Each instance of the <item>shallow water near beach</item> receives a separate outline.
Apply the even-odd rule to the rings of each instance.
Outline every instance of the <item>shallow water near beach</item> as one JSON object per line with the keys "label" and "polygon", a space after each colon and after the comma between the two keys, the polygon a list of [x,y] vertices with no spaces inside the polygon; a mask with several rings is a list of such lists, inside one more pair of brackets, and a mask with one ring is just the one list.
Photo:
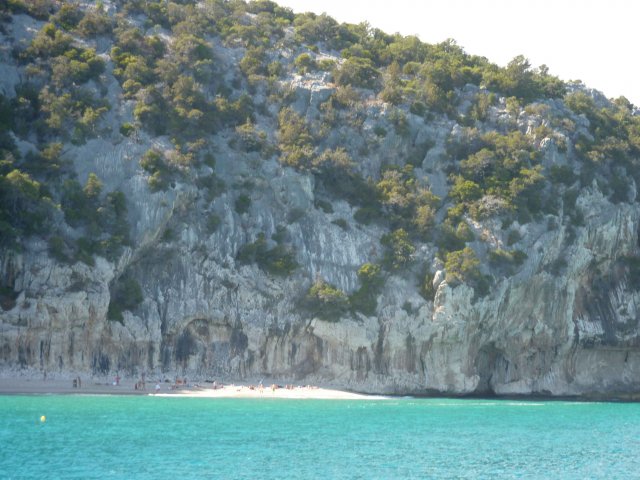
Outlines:
{"label": "shallow water near beach", "polygon": [[640,470],[640,404],[590,403],[458,399],[323,400],[239,399],[47,395],[39,396],[0,396],[0,479],[41,478],[217,478],[286,479],[335,478],[627,478]]}

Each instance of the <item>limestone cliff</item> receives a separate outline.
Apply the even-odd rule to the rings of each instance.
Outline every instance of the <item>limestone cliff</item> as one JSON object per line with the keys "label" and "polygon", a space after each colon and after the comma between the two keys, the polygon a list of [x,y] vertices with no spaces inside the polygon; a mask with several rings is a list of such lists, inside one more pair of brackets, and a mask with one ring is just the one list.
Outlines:
{"label": "limestone cliff", "polygon": [[[311,314],[303,302],[311,284],[320,278],[348,294],[358,290],[358,267],[382,259],[385,247],[379,241],[388,228],[383,222],[360,223],[353,219],[358,207],[330,193],[314,173],[285,166],[277,153],[238,148],[234,129],[222,128],[207,139],[215,148],[216,162],[172,179],[168,188],[154,191],[148,187],[149,174],[137,162],[151,148],[170,153],[172,139],[139,128],[134,136],[122,136],[117,126],[133,119],[133,105],[114,76],[109,43],[98,41],[94,45],[108,66],[100,82],[111,105],[94,137],[83,143],[65,143],[64,155],[82,182],[95,172],[108,192],[119,188],[127,198],[131,243],[114,259],[95,254],[92,266],[82,261],[62,262],[52,256],[44,236],[27,237],[22,249],[0,249],[0,285],[4,287],[0,315],[0,365],[4,367],[100,373],[186,374],[190,377],[236,379],[265,377],[284,382],[325,383],[358,391],[385,393],[604,395],[632,394],[640,391],[640,296],[626,261],[638,254],[640,218],[633,178],[626,200],[614,202],[597,179],[577,190],[574,207],[583,213],[580,221],[570,222],[566,206],[505,225],[499,215],[463,216],[473,235],[465,242],[480,258],[482,274],[491,281],[486,295],[464,282],[453,282],[433,240],[414,240],[416,249],[407,267],[389,271],[377,295],[374,314],[349,311],[329,319]],[[390,104],[364,88],[362,105],[352,110],[351,123],[322,132],[322,148],[340,148],[361,153],[357,168],[362,178],[380,179],[380,165],[405,165],[411,156],[416,178],[443,200],[436,212],[435,223],[444,222],[450,190],[451,143],[465,136],[463,121],[484,89],[470,84],[456,90],[455,113],[423,115]],[[575,142],[590,134],[591,122],[558,99],[541,99],[514,112],[504,96],[498,96],[474,128],[483,133],[508,127],[529,137],[543,167],[564,166],[579,176],[582,169]],[[312,125],[324,114],[323,106],[338,87],[326,72],[289,73],[278,82],[289,92],[291,109]],[[282,235],[298,266],[291,275],[273,275],[255,263],[239,261],[240,247],[256,240],[261,232],[273,247],[272,235]],[[141,289],[143,302],[122,312],[122,321],[107,318],[111,301],[123,278],[134,279]],[[269,142],[276,142],[278,125],[265,87],[258,83],[251,95],[262,108],[253,121]],[[43,23],[18,13],[0,38],[2,45],[33,34]],[[220,71],[235,69],[243,48],[211,39]],[[1,88],[11,98],[24,68],[3,51]],[[489,260],[491,252],[507,246],[526,253],[525,259],[508,273]],[[197,181],[213,175],[228,186],[219,196],[208,197]],[[23,155],[36,147],[34,138],[14,136]],[[298,52],[284,45],[279,61],[287,66]],[[609,102],[582,86],[571,86],[605,106]],[[434,296],[422,294],[425,271]],[[339,63],[338,53],[328,48],[320,54]],[[396,128],[398,107],[403,112],[404,130]],[[236,206],[240,195],[251,198],[245,209]],[[215,230],[206,225],[212,214],[220,220]],[[157,25],[151,31],[167,34]]]}

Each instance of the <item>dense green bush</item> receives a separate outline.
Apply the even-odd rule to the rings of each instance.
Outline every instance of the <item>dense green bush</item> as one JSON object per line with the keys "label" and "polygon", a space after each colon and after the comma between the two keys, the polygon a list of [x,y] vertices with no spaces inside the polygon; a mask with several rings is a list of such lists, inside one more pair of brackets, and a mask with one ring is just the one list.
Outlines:
{"label": "dense green bush", "polygon": [[317,65],[314,59],[307,53],[302,53],[295,59],[294,64],[299,73],[303,75],[316,69]]}
{"label": "dense green bush", "polygon": [[303,304],[311,315],[329,321],[337,321],[347,313],[349,305],[347,296],[343,291],[320,279],[315,281],[308,291],[304,300]]}
{"label": "dense green bush", "polygon": [[390,112],[388,119],[394,127],[395,133],[402,137],[408,137],[410,133],[409,124],[406,114],[401,110],[395,109]]}
{"label": "dense green bush", "polygon": [[551,181],[557,184],[563,184],[567,186],[571,186],[577,179],[572,168],[568,166],[562,165],[554,165],[550,167],[549,173],[549,177]]}
{"label": "dense green bush", "polygon": [[108,102],[95,94],[94,90],[82,85],[91,80],[99,82],[106,65],[93,49],[82,47],[75,43],[73,37],[58,28],[55,22],[72,25],[76,20],[76,7],[64,5],[59,12],[60,16],[45,24],[32,40],[26,49],[18,52],[19,59],[25,63],[25,71],[32,82],[21,85],[16,91],[18,98],[28,100],[16,104],[16,128],[22,133],[35,128],[40,137],[57,135],[76,143],[83,143],[87,138],[97,134],[97,128],[100,118],[109,108]]}
{"label": "dense green bush", "polygon": [[91,174],[84,188],[75,180],[69,179],[64,182],[62,190],[62,200],[61,204],[67,223],[72,226],[78,226],[84,223],[96,221],[95,216],[99,196],[102,188],[101,183],[95,174]]}
{"label": "dense green bush", "polygon": [[338,40],[339,26],[335,20],[325,14],[319,15],[311,13],[303,13],[305,14],[296,15],[294,21],[296,39],[301,43],[306,44],[313,44],[323,42],[335,47],[339,46]]}
{"label": "dense green bush", "polygon": [[48,129],[48,134],[57,135],[65,139],[69,139],[76,144],[82,144],[88,137],[96,136],[98,123],[101,117],[109,108],[104,100],[99,100],[89,89],[79,88],[71,89],[74,93],[63,93],[57,92],[46,86],[40,92],[38,99],[41,112],[44,118],[44,123]]}
{"label": "dense green bush", "polygon": [[292,274],[298,266],[295,257],[295,252],[281,243],[276,244],[273,248],[269,248],[265,235],[261,232],[254,242],[248,243],[242,246],[239,250],[237,256],[238,261],[242,264],[256,263],[261,269],[273,275],[286,276]]}
{"label": "dense green bush", "polygon": [[148,184],[152,192],[168,189],[171,176],[171,169],[167,163],[162,153],[158,150],[154,149],[150,149],[142,156],[139,163],[144,170],[149,173]]}
{"label": "dense green bush", "polygon": [[130,123],[126,122],[121,125],[119,130],[122,135],[126,137],[129,137],[134,131],[135,133],[135,126]]}
{"label": "dense green bush", "polygon": [[459,164],[459,174],[450,176],[453,184],[448,196],[456,203],[461,213],[468,212],[477,219],[513,213],[523,222],[529,221],[532,214],[538,214],[547,203],[543,194],[548,184],[541,165],[537,165],[538,155],[529,139],[517,130],[506,134],[491,132],[478,136],[464,148],[455,147],[455,154],[467,156]]}
{"label": "dense green bush", "polygon": [[78,5],[70,4],[65,4],[60,7],[57,13],[53,17],[54,22],[59,25],[63,28],[67,30],[72,30],[77,26],[84,16],[84,12]]}
{"label": "dense green bush", "polygon": [[252,75],[267,75],[267,68],[265,50],[263,47],[248,48],[239,65],[240,70],[248,77]]}
{"label": "dense green bush", "polygon": [[363,225],[368,225],[376,221],[380,220],[382,216],[382,212],[378,209],[371,207],[363,207],[356,210],[354,214],[354,220],[359,223]]}
{"label": "dense green bush", "polygon": [[527,102],[540,98],[562,98],[566,90],[565,84],[556,77],[549,75],[547,67],[542,65],[537,71],[532,69],[528,60],[521,55],[516,57],[503,69],[494,66],[483,73],[483,80],[488,89],[502,92],[506,95],[515,97]]}
{"label": "dense green bush", "polygon": [[221,122],[226,126],[237,126],[247,122],[247,119],[253,119],[255,107],[251,98],[248,94],[244,93],[234,100],[220,96],[215,98],[213,106],[216,112],[216,119]]}
{"label": "dense green bush", "polygon": [[220,195],[225,192],[226,186],[223,180],[218,177],[215,173],[211,173],[211,174],[198,177],[195,181],[196,186],[200,189],[204,191],[204,195],[207,201],[211,202]]}
{"label": "dense green bush", "polygon": [[48,245],[48,249],[51,256],[58,261],[62,263],[66,263],[70,261],[70,249],[67,245],[63,237],[58,235],[54,235],[49,238]]}
{"label": "dense green bush", "polygon": [[466,247],[458,251],[449,252],[446,257],[445,265],[446,275],[446,280],[450,285],[454,286],[461,283],[465,283],[473,287],[479,297],[487,294],[489,289],[489,284],[487,279],[480,273],[480,263],[474,251],[470,247]]}
{"label": "dense green bush", "polygon": [[419,291],[423,298],[429,301],[434,301],[436,293],[436,289],[433,284],[434,278],[434,273],[428,268],[426,266],[418,277],[419,281]]}
{"label": "dense green bush", "polygon": [[35,234],[45,233],[50,225],[53,206],[41,183],[35,180],[27,173],[15,168],[0,177],[0,234],[0,245],[13,247],[19,244],[22,238]]}
{"label": "dense green bush", "polygon": [[[614,101],[612,105],[602,108],[598,107],[593,99],[586,92],[578,90],[566,96],[564,100],[567,106],[578,114],[583,114],[589,121],[589,129],[592,139],[581,136],[575,142],[575,149],[582,162],[581,183],[584,186],[590,185],[594,178],[598,176],[607,177],[616,176],[618,171],[623,168],[632,176],[637,184],[640,179],[638,171],[638,159],[640,155],[640,119],[637,115],[633,115],[633,110],[629,102],[622,97]],[[625,201],[624,184],[614,181],[614,201]]]}
{"label": "dense green bush", "polygon": [[314,201],[314,206],[319,209],[320,209],[325,213],[333,213],[334,211],[331,202],[316,198]]}
{"label": "dense green bush", "polygon": [[314,150],[314,139],[304,118],[297,113],[292,109],[287,107],[281,110],[278,117],[279,125],[278,134],[279,148],[281,152],[280,161],[283,165],[290,166],[297,169],[307,169],[310,165]]}
{"label": "dense green bush", "polygon": [[391,166],[382,171],[382,177],[376,186],[379,197],[386,212],[385,218],[389,221],[392,228],[401,228],[424,239],[428,238],[434,225],[435,219],[435,213],[440,203],[440,199],[418,183],[414,173],[413,165],[407,165],[402,168]]}
{"label": "dense green bush", "polygon": [[629,198],[630,186],[628,177],[626,175],[622,175],[618,173],[614,173],[609,179],[609,186],[611,190],[611,194],[610,198],[613,203],[629,202]]}
{"label": "dense green bush", "polygon": [[387,270],[398,270],[408,265],[411,261],[415,250],[414,246],[409,239],[408,233],[403,229],[398,229],[390,233],[383,235],[381,239],[381,243],[385,248],[382,264]]}
{"label": "dense green bush", "polygon": [[[319,181],[318,184],[329,194],[344,199],[353,205],[362,206],[363,212],[355,215],[356,220],[362,223],[379,218],[381,205],[376,187],[371,181],[365,181],[355,170],[355,163],[347,151],[342,148],[326,150],[318,156],[313,157],[310,162],[311,170]],[[368,220],[363,217],[365,211]]]}
{"label": "dense green bush", "polygon": [[511,275],[514,274],[518,267],[522,265],[527,258],[527,254],[520,250],[509,251],[498,248],[499,249],[491,250],[488,254],[488,259],[491,266],[507,275]]}
{"label": "dense green bush", "polygon": [[343,218],[340,218],[336,219],[331,222],[341,228],[341,229],[346,231],[349,230],[349,225],[347,221]]}
{"label": "dense green bush", "polygon": [[361,287],[349,296],[349,302],[353,310],[357,311],[370,316],[375,314],[377,303],[377,297],[384,282],[384,279],[380,265],[369,263],[364,263],[357,272]]}
{"label": "dense green bush", "polygon": [[126,274],[113,281],[110,287],[110,300],[107,315],[108,320],[117,321],[123,324],[123,317],[122,312],[127,311],[132,311],[140,305],[144,299],[141,287],[137,280],[132,276]]}
{"label": "dense green bush", "polygon": [[521,237],[520,233],[516,230],[510,230],[507,237],[507,246],[511,246],[521,240],[522,237]]}
{"label": "dense green bush", "polygon": [[373,89],[376,87],[379,73],[370,60],[365,58],[351,57],[344,61],[339,67],[334,70],[333,75],[335,80],[338,85],[345,86],[349,85],[355,87]]}
{"label": "dense green bush", "polygon": [[[121,192],[102,193],[102,184],[95,174],[90,174],[84,187],[77,181],[68,161],[63,158],[63,143],[58,141],[41,144],[40,150],[28,152],[22,159],[12,137],[6,134],[11,130],[22,135],[31,126],[41,113],[39,109],[47,106],[40,103],[37,92],[27,84],[17,89],[17,98],[10,102],[0,95],[0,244],[5,247],[18,248],[25,239],[33,235],[42,235],[48,240],[50,253],[56,259],[69,262],[79,260],[92,263],[94,253],[115,259],[123,245],[129,243],[129,229],[126,218],[126,202]],[[62,233],[64,228],[57,229],[59,209],[63,213],[66,221],[81,236],[77,241]],[[46,86],[40,94],[41,99],[47,91]],[[74,93],[81,98],[82,91]]]}
{"label": "dense green bush", "polygon": [[247,152],[261,152],[265,150],[267,137],[265,131],[258,131],[250,120],[247,120],[244,124],[235,128],[237,142],[235,142],[235,146]]}
{"label": "dense green bush", "polygon": [[101,9],[96,7],[94,10],[88,10],[78,24],[76,30],[81,36],[87,38],[111,34],[113,27],[113,20]]}
{"label": "dense green bush", "polygon": [[249,196],[245,194],[239,195],[234,204],[236,212],[241,215],[248,212],[252,202]]}
{"label": "dense green bush", "polygon": [[64,54],[71,45],[73,40],[71,36],[60,30],[52,23],[46,23],[36,35],[29,46],[23,54],[23,58],[30,60],[34,60],[38,58],[46,59]]}
{"label": "dense green bush", "polygon": [[133,114],[137,121],[153,134],[158,135],[162,135],[167,132],[168,124],[167,112],[170,108],[162,95],[155,87],[150,87],[139,92],[138,101],[134,109]]}
{"label": "dense green bush", "polygon": [[49,19],[51,15],[55,10],[55,4],[53,0],[9,0],[0,5],[0,12],[7,11],[10,13],[19,14],[27,14],[39,20],[45,21]]}
{"label": "dense green bush", "polygon": [[[102,184],[96,175],[91,173],[83,188],[77,180],[67,179],[63,184],[61,190],[61,205],[66,221],[70,226],[81,229],[87,236],[83,239],[77,241],[75,247],[68,251],[75,251],[75,258],[89,264],[93,264],[93,254],[102,255],[112,260],[116,259],[120,253],[123,245],[129,244],[129,226],[126,218],[127,214],[126,198],[122,192],[114,191],[102,196]],[[53,247],[55,254],[60,252],[60,242],[55,239]],[[71,255],[66,255],[71,259]]]}

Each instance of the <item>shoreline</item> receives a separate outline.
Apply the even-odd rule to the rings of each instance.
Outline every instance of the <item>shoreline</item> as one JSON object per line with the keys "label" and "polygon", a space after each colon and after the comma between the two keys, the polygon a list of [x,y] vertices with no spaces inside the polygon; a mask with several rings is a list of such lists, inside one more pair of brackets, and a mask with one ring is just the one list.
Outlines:
{"label": "shoreline", "polygon": [[[195,382],[186,385],[182,384],[174,385],[168,382],[147,382],[144,389],[136,389],[136,380],[125,378],[120,380],[118,385],[105,379],[81,379],[81,387],[75,387],[74,378],[41,379],[13,377],[0,377],[0,395],[106,395],[129,396],[150,396],[184,398],[249,398],[266,399],[270,398],[287,399],[363,400],[379,400],[393,398],[388,396],[366,394],[308,385],[291,385],[289,389],[281,385],[269,384],[259,388],[259,383],[241,382],[214,386],[211,382]],[[156,384],[161,388],[156,390]]]}
{"label": "shoreline", "polygon": [[[139,379],[128,377],[120,379],[119,385],[115,385],[115,378],[103,376],[93,377],[84,377],[68,373],[54,374],[45,379],[41,373],[22,373],[0,371],[0,396],[9,395],[80,395],[155,396],[181,398],[270,398],[288,399],[373,400],[406,398],[421,399],[434,399],[438,398],[531,401],[601,402],[616,403],[640,403],[640,392],[613,392],[609,394],[595,393],[576,395],[542,395],[538,394],[520,395],[516,394],[504,395],[478,394],[457,395],[453,393],[432,392],[404,394],[388,394],[360,393],[336,388],[330,385],[287,385],[277,384],[272,388],[272,380],[264,380],[264,387],[259,389],[260,382],[255,380],[228,380],[229,383],[219,384],[216,389],[213,382],[197,380],[186,385],[181,383],[175,385],[165,379],[159,383],[148,381],[145,389],[136,389],[135,384]],[[73,381],[78,378],[82,379],[80,388],[74,387]],[[156,393],[156,385],[161,388]]]}

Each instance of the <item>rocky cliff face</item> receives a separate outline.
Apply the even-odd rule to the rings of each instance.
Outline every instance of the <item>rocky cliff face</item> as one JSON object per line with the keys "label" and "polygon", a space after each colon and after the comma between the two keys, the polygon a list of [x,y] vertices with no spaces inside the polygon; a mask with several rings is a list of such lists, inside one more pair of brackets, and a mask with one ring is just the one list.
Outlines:
{"label": "rocky cliff face", "polygon": [[[328,321],[309,314],[300,304],[313,280],[319,277],[348,293],[358,288],[358,266],[382,257],[382,226],[353,222],[355,208],[341,199],[330,199],[331,213],[317,208],[319,191],[314,176],[280,165],[276,156],[264,159],[257,153],[239,151],[230,146],[229,132],[221,131],[211,141],[217,146],[215,174],[231,187],[210,202],[192,182],[182,178],[165,191],[150,192],[146,173],[136,161],[149,147],[167,148],[168,140],[141,132],[134,140],[105,129],[84,145],[68,145],[65,154],[82,180],[95,171],[108,190],[119,188],[127,195],[133,242],[115,262],[96,256],[94,265],[60,263],[51,256],[44,240],[31,238],[22,252],[0,251],[0,280],[6,291],[0,312],[0,366],[99,373],[184,373],[190,377],[234,379],[268,377],[284,382],[325,383],[364,392],[390,393],[612,395],[637,392],[640,379],[639,293],[630,283],[623,259],[637,253],[640,216],[636,202],[612,203],[595,184],[581,190],[576,202],[584,214],[583,224],[571,228],[561,221],[561,213],[510,226],[519,233],[514,245],[528,255],[521,267],[511,276],[500,275],[485,262],[484,271],[494,279],[488,294],[481,297],[467,284],[450,285],[432,243],[419,244],[411,267],[387,276],[373,315],[350,314]],[[364,134],[345,138],[337,132],[328,134],[326,144],[358,149],[368,142],[367,161],[359,167],[364,176],[376,176],[382,162],[400,163],[412,146],[429,142],[415,173],[441,198],[449,191],[446,173],[446,142],[461,131],[457,122],[441,115],[429,121],[407,112],[409,135],[395,134],[386,104],[372,97],[361,114],[364,132],[382,124],[388,135],[374,141]],[[262,232],[269,238],[279,230],[282,225],[299,267],[288,277],[271,276],[256,265],[238,262],[238,249]],[[336,86],[320,74],[284,79],[294,93],[294,109],[311,121]],[[121,322],[106,318],[115,286],[124,276],[137,279],[145,299],[133,311],[125,310]],[[476,221],[467,219],[477,238],[469,243],[483,260],[489,248],[505,246],[508,232],[495,220]],[[107,74],[108,96],[114,105],[104,121],[116,125],[133,115],[115,80]],[[543,165],[567,165],[577,169],[572,145],[562,152],[544,138],[539,144]],[[498,128],[501,122],[513,121],[503,98],[492,107],[483,129]],[[420,265],[427,265],[433,275],[434,299],[425,299],[420,293]],[[589,121],[548,100],[545,107],[586,129]],[[521,110],[516,127],[525,134],[544,120]],[[459,112],[463,116],[478,88],[469,85],[460,95]],[[242,190],[252,199],[247,212],[239,213],[233,205]],[[205,217],[213,211],[222,221],[212,234],[205,226]],[[267,117],[257,120],[273,138],[274,122]],[[19,77],[2,76],[6,92]],[[347,218],[347,228],[332,222]]]}

